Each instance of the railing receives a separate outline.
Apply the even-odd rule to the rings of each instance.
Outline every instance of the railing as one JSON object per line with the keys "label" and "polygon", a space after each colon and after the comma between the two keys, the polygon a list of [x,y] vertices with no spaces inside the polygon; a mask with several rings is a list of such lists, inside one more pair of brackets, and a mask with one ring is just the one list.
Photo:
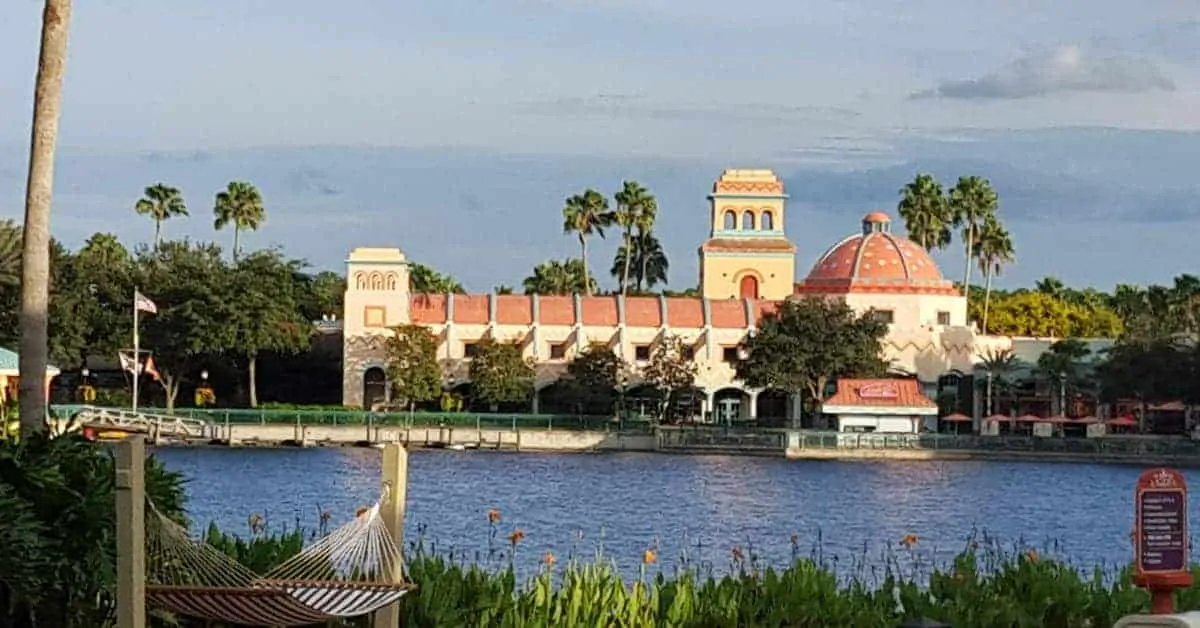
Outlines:
{"label": "railing", "polygon": [[[216,425],[235,424],[270,424],[340,426],[458,427],[484,429],[604,431],[629,431],[650,432],[650,425],[647,421],[615,419],[611,416],[535,414],[398,412],[378,412],[347,410],[333,410],[202,409],[182,408],[169,413],[163,408],[138,409],[139,414],[176,418]],[[56,418],[64,419],[93,407],[76,405],[56,405],[51,409]],[[130,412],[122,409],[109,408],[113,412]]]}
{"label": "railing", "polygon": [[659,427],[658,432],[658,448],[668,449],[759,451],[783,454],[787,441],[787,431],[756,428],[734,428],[711,426],[688,426],[684,427]]}
{"label": "railing", "polygon": [[194,418],[138,412],[120,409],[83,406],[70,414],[82,425],[98,427],[108,427],[149,432],[154,431],[161,435],[188,437],[206,437],[208,430],[208,422]]}
{"label": "railing", "polygon": [[1036,437],[1028,436],[981,436],[977,435],[841,433],[825,431],[801,431],[791,433],[790,447],[806,449],[914,449],[956,451],[1030,452],[1114,456],[1200,456],[1200,442],[1185,438],[1122,436],[1107,436],[1095,438]]}

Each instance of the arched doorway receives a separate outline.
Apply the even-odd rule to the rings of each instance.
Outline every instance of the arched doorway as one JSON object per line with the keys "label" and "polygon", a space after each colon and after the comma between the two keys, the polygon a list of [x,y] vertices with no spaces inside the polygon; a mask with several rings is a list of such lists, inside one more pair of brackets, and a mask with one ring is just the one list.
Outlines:
{"label": "arched doorway", "polygon": [[747,274],[740,279],[740,297],[743,299],[752,299],[757,300],[759,297],[759,284],[757,278],[752,275]]}
{"label": "arched doorway", "polygon": [[363,408],[370,409],[374,404],[386,401],[387,393],[387,380],[385,370],[379,367],[371,367],[364,372],[363,381]]}
{"label": "arched doorway", "polygon": [[774,426],[783,427],[787,426],[790,415],[791,395],[785,391],[778,389],[766,389],[759,392],[756,399],[756,419],[760,426]]}
{"label": "arched doorway", "polygon": [[715,392],[713,399],[713,418],[715,423],[727,425],[744,420],[749,417],[749,395],[744,391],[738,388],[724,388]]}

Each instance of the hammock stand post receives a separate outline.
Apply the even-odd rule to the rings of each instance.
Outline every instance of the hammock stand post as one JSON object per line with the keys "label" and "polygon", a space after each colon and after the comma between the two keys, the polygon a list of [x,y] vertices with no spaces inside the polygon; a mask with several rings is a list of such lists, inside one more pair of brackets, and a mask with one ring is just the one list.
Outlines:
{"label": "hammock stand post", "polygon": [[[384,524],[396,547],[403,551],[403,536],[406,502],[408,458],[406,449],[399,443],[390,443],[383,448],[381,481],[385,497],[381,505],[380,511]],[[398,628],[400,624],[401,606],[399,600],[375,612],[372,628]],[[391,575],[392,582],[404,583],[403,565],[397,560]]]}
{"label": "hammock stand post", "polygon": [[131,435],[118,443],[115,470],[116,506],[117,568],[117,595],[116,600],[117,628],[146,628],[145,569],[146,552],[145,545],[145,445],[141,435]]}

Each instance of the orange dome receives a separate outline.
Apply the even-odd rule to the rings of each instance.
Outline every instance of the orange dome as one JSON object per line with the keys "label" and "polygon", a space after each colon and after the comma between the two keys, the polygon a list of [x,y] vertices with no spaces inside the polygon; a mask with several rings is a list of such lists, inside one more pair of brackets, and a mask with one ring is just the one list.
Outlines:
{"label": "orange dome", "polygon": [[846,237],[829,249],[816,263],[805,280],[797,286],[797,293],[834,293],[857,292],[944,294],[959,295],[953,283],[944,279],[937,265],[924,249],[910,240],[890,232],[890,217],[882,212],[871,212],[862,219],[862,233]]}

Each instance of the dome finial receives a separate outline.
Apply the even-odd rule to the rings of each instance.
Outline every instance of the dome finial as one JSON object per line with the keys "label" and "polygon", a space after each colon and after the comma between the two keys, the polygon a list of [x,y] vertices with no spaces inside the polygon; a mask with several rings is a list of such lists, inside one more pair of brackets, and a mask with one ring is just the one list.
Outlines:
{"label": "dome finial", "polygon": [[862,234],[867,235],[874,233],[890,233],[890,227],[891,219],[887,214],[881,211],[875,211],[865,215],[862,220]]}

